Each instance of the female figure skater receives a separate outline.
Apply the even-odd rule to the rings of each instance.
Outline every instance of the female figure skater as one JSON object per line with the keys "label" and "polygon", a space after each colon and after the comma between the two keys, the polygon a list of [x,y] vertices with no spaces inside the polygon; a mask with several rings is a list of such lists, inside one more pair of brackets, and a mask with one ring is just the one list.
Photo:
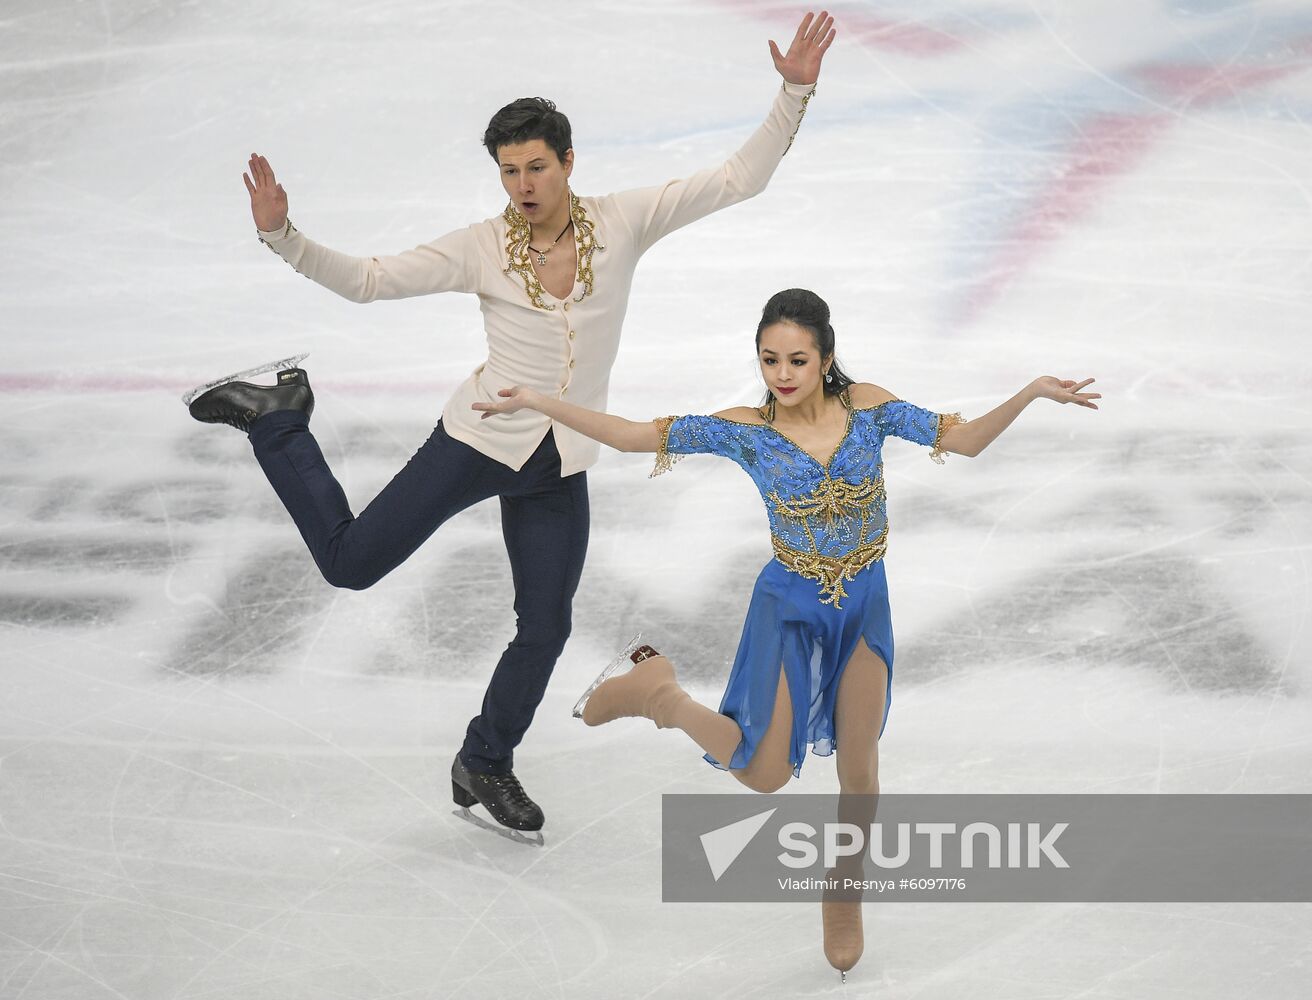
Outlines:
{"label": "female figure skater", "polygon": [[[1040,377],[981,418],[966,422],[957,414],[937,414],[903,401],[877,385],[853,382],[835,363],[835,338],[826,303],[812,291],[791,288],[770,298],[755,334],[758,359],[768,393],[763,407],[733,407],[709,416],[684,416],[637,422],[580,407],[522,386],[502,390],[498,402],[472,404],[485,418],[529,408],[619,451],[656,453],[655,476],[684,454],[714,453],[734,460],[753,478],[766,504],[774,555],[756,580],[741,640],[719,712],[697,703],[679,686],[672,664],[648,645],[626,652],[597,679],[574,711],[590,726],[637,715],[685,732],[705,751],[706,759],[756,791],[773,792],[799,773],[808,743],[821,756],[838,750],[837,770],[842,795],[873,797],[878,793],[878,740],[888,713],[893,645],[883,557],[888,533],[881,455],[884,437],[894,435],[932,448],[931,457],[941,464],[944,451],[975,457],[1006,429],[1028,404],[1040,398],[1097,409],[1098,393],[1081,391],[1092,382]],[[859,903],[824,899],[825,956],[843,973],[857,962],[863,947]],[[629,659],[634,666],[622,676],[607,676]]]}

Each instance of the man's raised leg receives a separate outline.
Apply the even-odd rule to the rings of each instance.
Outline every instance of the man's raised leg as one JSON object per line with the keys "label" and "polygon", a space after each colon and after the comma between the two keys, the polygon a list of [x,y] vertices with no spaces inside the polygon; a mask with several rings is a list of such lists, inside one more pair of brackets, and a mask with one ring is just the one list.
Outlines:
{"label": "man's raised leg", "polygon": [[422,447],[359,515],[353,517],[349,504],[308,427],[308,416],[296,410],[279,410],[260,417],[251,425],[250,438],[258,462],[297,526],[323,576],[331,585],[357,590],[367,588],[404,561],[448,518],[477,502],[496,494],[511,470],[447,435],[440,422]]}

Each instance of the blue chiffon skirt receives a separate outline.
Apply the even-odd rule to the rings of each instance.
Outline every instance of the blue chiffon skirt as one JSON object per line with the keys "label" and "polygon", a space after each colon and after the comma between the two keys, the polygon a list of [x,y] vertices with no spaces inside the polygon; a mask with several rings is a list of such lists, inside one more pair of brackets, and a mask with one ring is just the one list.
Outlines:
{"label": "blue chiffon skirt", "polygon": [[[843,584],[847,592],[839,609],[821,603],[819,584],[786,569],[778,560],[771,560],[757,577],[740,642],[719,711],[735,721],[744,733],[729,765],[734,770],[748,765],[772,718],[781,664],[794,711],[790,758],[795,776],[799,775],[808,743],[816,755],[827,756],[835,750],[834,711],[841,674],[861,638],[888,666],[888,685],[880,728],[881,736],[891,702],[893,643],[885,570],[882,560],[869,565]],[[724,767],[707,754],[705,759],[720,769]]]}

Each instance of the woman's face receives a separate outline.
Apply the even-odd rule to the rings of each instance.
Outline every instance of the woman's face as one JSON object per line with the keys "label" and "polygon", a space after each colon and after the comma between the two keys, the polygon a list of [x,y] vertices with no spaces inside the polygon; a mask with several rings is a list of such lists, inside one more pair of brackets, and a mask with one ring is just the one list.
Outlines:
{"label": "woman's face", "polygon": [[758,359],[765,384],[780,406],[796,406],[822,392],[823,376],[831,360],[821,358],[814,335],[810,330],[789,321],[779,321],[762,330],[759,342]]}

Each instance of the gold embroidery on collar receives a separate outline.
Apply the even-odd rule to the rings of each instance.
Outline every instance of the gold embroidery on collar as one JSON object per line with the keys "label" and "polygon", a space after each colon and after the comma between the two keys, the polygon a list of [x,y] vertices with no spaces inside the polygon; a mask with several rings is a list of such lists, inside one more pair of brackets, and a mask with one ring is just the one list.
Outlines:
{"label": "gold embroidery on collar", "polygon": [[837,610],[841,610],[840,600],[848,596],[843,586],[844,580],[852,580],[858,572],[884,557],[886,549],[887,535],[886,529],[876,538],[837,558],[822,556],[813,551],[805,552],[792,548],[772,534],[771,538],[775,557],[787,569],[820,584],[820,602],[830,604]]}
{"label": "gold embroidery on collar", "polygon": [[574,301],[580,301],[592,293],[594,280],[592,261],[594,253],[599,250],[604,251],[606,247],[597,241],[595,233],[595,224],[588,217],[579,199],[571,193],[571,217],[575,226],[577,253],[577,279],[584,287],[584,292]]}
{"label": "gold embroidery on collar", "polygon": [[[503,212],[503,219],[507,222],[506,265],[502,270],[517,273],[524,283],[526,291],[534,307],[548,311],[554,310],[554,305],[547,304],[543,299],[545,291],[530,261],[528,250],[531,239],[531,224],[511,203]],[[574,301],[580,301],[593,291],[594,278],[592,260],[594,252],[606,248],[596,240],[595,225],[589,218],[578,197],[570,192],[570,217],[574,224],[577,263],[576,280],[584,286],[583,291]]]}

